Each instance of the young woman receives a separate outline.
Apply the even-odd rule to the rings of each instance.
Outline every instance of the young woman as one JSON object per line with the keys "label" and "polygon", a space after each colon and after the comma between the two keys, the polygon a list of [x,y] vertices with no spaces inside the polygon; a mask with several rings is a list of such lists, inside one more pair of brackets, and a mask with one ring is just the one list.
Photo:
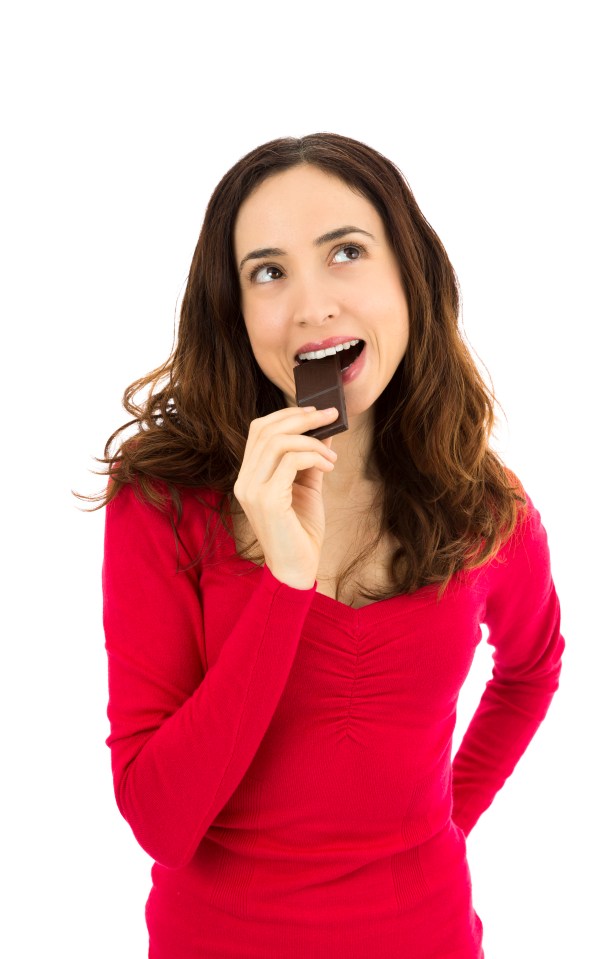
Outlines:
{"label": "young woman", "polygon": [[[143,849],[155,860],[146,912],[152,959],[323,959],[476,959],[483,956],[482,924],[473,907],[465,839],[525,751],[557,690],[563,641],[545,530],[531,498],[489,445],[495,404],[458,332],[459,290],[449,258],[396,166],[370,147],[340,135],[320,134],[266,143],[241,159],[223,178],[210,200],[183,299],[176,347],[168,362],[127,389],[124,402],[137,433],[116,443],[124,426],[109,438],[103,461],[111,478],[105,495],[104,622],[109,663],[109,738],[117,804]],[[349,429],[321,441],[309,431],[336,421],[339,411],[297,407],[293,370],[328,348],[339,353]],[[452,763],[451,753],[458,695],[486,623],[494,650],[494,671]]]}

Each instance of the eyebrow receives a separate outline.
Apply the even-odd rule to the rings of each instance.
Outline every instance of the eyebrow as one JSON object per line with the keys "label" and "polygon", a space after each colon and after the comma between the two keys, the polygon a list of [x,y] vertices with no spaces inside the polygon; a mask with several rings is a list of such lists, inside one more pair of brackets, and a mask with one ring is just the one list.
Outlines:
{"label": "eyebrow", "polygon": [[[351,225],[347,225],[328,232],[314,240],[314,246],[318,247],[343,237],[349,234],[356,233],[364,234],[374,240],[376,238],[367,231]],[[260,259],[270,256],[286,256],[286,252],[278,248],[272,247],[267,247],[254,250],[244,256],[239,265],[239,273],[248,260]]]}

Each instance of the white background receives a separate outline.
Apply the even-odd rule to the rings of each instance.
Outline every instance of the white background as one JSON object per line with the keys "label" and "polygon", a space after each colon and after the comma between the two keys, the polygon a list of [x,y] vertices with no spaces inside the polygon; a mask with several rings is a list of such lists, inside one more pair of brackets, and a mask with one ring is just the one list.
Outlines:
{"label": "white background", "polygon": [[[531,748],[468,840],[476,909],[484,922],[486,959],[599,956],[609,948],[606,929],[608,840],[605,781],[606,740],[608,477],[606,397],[608,330],[607,46],[600,3],[483,2],[255,4],[122,3],[19,3],[1,17],[2,147],[3,527],[3,878],[3,956],[137,959],[148,954],[144,914],[151,865],[115,806],[106,744],[106,664],[101,619],[102,512],[83,514],[69,491],[97,492],[101,482],[89,472],[111,431],[127,419],[119,404],[126,384],[163,362],[171,349],[175,317],[209,195],[222,174],[244,153],[270,138],[329,130],[364,140],[400,165],[422,210],[445,244],[462,286],[464,328],[472,349],[490,376],[506,417],[499,420],[495,445],[531,494],[547,528],[567,647],[560,690]],[[489,676],[491,651],[482,644],[462,695],[456,744]]]}

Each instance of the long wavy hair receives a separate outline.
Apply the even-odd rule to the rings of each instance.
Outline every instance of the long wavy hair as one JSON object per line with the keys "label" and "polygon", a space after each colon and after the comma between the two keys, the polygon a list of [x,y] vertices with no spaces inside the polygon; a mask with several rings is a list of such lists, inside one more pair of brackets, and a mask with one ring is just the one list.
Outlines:
{"label": "long wavy hair", "polygon": [[[385,599],[438,582],[440,598],[454,573],[477,567],[493,558],[517,525],[519,504],[526,505],[522,486],[488,444],[495,420],[495,395],[482,379],[458,328],[460,300],[458,280],[441,241],[420,210],[404,176],[395,164],[367,145],[339,134],[320,133],[298,138],[280,138],[261,145],[244,156],[226,173],[211,196],[191,265],[182,303],[176,341],[168,361],[126,388],[122,403],[133,418],[110,435],[104,449],[102,474],[113,477],[102,494],[81,498],[106,506],[124,484],[133,483],[139,495],[161,509],[170,507],[175,533],[181,517],[181,496],[186,487],[219,492],[218,513],[227,532],[227,516],[241,509],[232,491],[242,462],[251,421],[286,406],[281,390],[266,378],[254,358],[241,312],[239,280],[233,249],[234,224],[241,204],[264,179],[300,164],[310,164],[338,178],[371,202],[381,216],[400,268],[410,321],[408,344],[404,358],[375,404],[373,443],[366,474],[381,477],[376,547],[387,532],[396,544],[389,571],[391,587],[372,591],[355,582],[370,602]],[[349,575],[356,575],[372,549],[370,543],[341,570],[336,596]],[[121,436],[124,430],[136,426],[136,435]]]}

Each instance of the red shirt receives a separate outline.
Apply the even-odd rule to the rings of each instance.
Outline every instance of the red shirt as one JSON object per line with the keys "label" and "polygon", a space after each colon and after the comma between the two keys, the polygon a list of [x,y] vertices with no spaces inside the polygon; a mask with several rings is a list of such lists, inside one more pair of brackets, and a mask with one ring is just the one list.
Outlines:
{"label": "red shirt", "polygon": [[[465,838],[513,770],[546,713],[558,683],[563,640],[545,530],[529,496],[527,515],[496,557],[478,569],[455,574],[440,602],[434,585],[355,610],[312,589],[302,591],[279,582],[268,569],[236,556],[233,541],[204,501],[219,503],[217,493],[187,491],[180,526],[180,567],[196,557],[205,543],[209,550],[191,569],[179,572],[175,538],[167,515],[139,500],[128,486],[107,507],[103,578],[105,634],[109,665],[109,744],[117,805],[142,848],[155,860],[146,911],[151,959],[325,959],[482,959],[482,923],[473,908]],[[452,763],[451,752],[457,700],[481,636],[484,622],[494,649],[494,671]]]}

